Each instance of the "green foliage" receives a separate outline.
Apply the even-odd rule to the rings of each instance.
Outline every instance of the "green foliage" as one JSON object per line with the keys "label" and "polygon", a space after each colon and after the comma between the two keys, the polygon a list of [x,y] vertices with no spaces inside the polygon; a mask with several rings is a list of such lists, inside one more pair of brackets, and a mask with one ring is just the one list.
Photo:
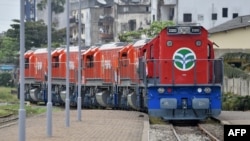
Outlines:
{"label": "green foliage", "polygon": [[119,34],[118,37],[121,42],[131,42],[135,39],[140,39],[142,34],[143,35],[144,35],[148,37],[149,38],[151,38],[159,34],[161,30],[168,26],[171,26],[175,24],[171,21],[156,21],[151,24],[149,29],[142,29],[135,31],[128,31],[124,33]]}
{"label": "green foliage", "polygon": [[[57,14],[64,12],[64,8],[65,0],[52,0],[51,3],[51,8],[54,13]],[[46,9],[47,4],[47,0],[41,0],[43,1],[39,1],[41,2],[37,4],[37,8],[41,11],[45,9]]]}
{"label": "green foliage", "polygon": [[235,52],[233,53],[227,53],[222,56],[223,58],[226,62],[231,61],[239,60],[240,61],[246,62],[250,62],[250,54],[249,53]]}
{"label": "green foliage", "polygon": [[7,116],[11,114],[12,114],[12,112],[8,110],[4,109],[0,109],[0,118],[6,116]]}
{"label": "green foliage", "polygon": [[121,42],[131,42],[136,39],[140,39],[141,33],[137,31],[130,31],[128,32],[127,32],[123,34],[119,34],[118,37]]}
{"label": "green foliage", "polygon": [[172,21],[155,21],[149,26],[151,27],[147,30],[146,31],[146,35],[149,37],[154,37],[159,34],[161,30],[169,26],[173,26],[174,24],[174,22]]}
{"label": "green foliage", "polygon": [[233,53],[227,53],[222,56],[222,57],[224,61],[224,75],[228,77],[229,78],[239,78],[248,79],[250,78],[248,74],[250,70],[250,55],[249,53],[235,52]]}
{"label": "green foliage", "polygon": [[[18,104],[14,104],[12,105],[8,105],[0,106],[0,116],[4,116],[4,115],[13,114],[17,115],[18,114],[19,106]],[[46,107],[29,106],[25,106],[27,116],[30,116],[40,114],[46,112]],[[1,111],[2,111],[2,115],[1,115]]]}
{"label": "green foliage", "polygon": [[18,59],[17,56],[19,50],[18,41],[14,38],[4,36],[0,38],[0,63],[7,64],[11,64],[17,62]]}
{"label": "green foliage", "polygon": [[[41,19],[40,21],[32,22],[26,22],[25,25],[25,49],[28,50],[32,48],[33,47],[38,47],[36,48],[42,47],[46,47],[47,45],[47,26]],[[20,24],[18,20],[15,20],[16,23],[12,24],[12,29],[10,29],[6,32],[5,36],[15,41],[16,44],[15,45],[16,49],[19,51],[20,46],[19,45],[20,39],[19,35],[20,37],[19,29],[20,31]],[[61,44],[64,44],[66,35],[66,28],[59,30],[55,30],[53,27],[52,29],[52,45],[56,45],[53,47],[57,47]]]}
{"label": "green foliage", "polygon": [[[32,22],[26,22],[25,25],[25,49],[28,50],[32,48],[33,47],[40,47],[45,44],[47,43],[47,27],[43,21],[41,19],[40,21]],[[6,34],[6,36],[14,39],[19,42],[17,43],[19,44],[20,40],[20,34],[19,32],[20,28],[20,24],[19,22],[11,25],[12,27],[12,29],[9,29]],[[19,46],[17,47],[20,48]]]}
{"label": "green foliage", "polygon": [[165,124],[167,123],[163,120],[161,119],[163,118],[155,117],[151,117],[153,116],[149,117],[149,120],[150,124]]}
{"label": "green foliage", "polygon": [[225,110],[242,110],[240,111],[250,110],[250,96],[241,96],[231,93],[227,93],[222,95],[222,109]]}
{"label": "green foliage", "polygon": [[248,74],[239,68],[233,67],[226,63],[224,63],[224,76],[227,76],[229,78],[238,78],[249,79],[250,77]]}
{"label": "green foliage", "polygon": [[5,73],[0,73],[0,86],[14,86],[14,82],[12,81],[12,77],[10,73],[3,72]]}
{"label": "green foliage", "polygon": [[17,96],[12,94],[11,95],[11,90],[15,88],[5,87],[0,87],[0,102],[5,102],[14,103],[18,102]]}
{"label": "green foliage", "polygon": [[55,47],[60,47],[64,42],[65,44],[66,34],[66,28],[65,28],[58,30],[54,30],[52,33],[52,38],[53,44],[52,42],[52,47],[57,48]]}

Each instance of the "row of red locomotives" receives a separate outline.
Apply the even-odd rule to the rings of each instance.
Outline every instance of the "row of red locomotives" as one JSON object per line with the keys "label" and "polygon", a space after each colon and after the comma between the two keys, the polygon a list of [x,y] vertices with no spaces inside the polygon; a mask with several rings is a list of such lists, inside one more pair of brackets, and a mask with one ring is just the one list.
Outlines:
{"label": "row of red locomotives", "polygon": [[[78,82],[78,68],[80,65],[81,75],[81,88],[82,106],[89,107],[113,107],[132,108],[137,109],[146,104],[145,102],[140,102],[137,98],[141,99],[145,98],[145,94],[140,88],[142,84],[138,76],[138,64],[139,48],[144,45],[145,45],[148,40],[140,40],[134,43],[124,43],[120,42],[104,44],[99,46],[93,46],[87,49],[81,49],[80,61],[81,63],[79,66],[79,46],[69,46],[69,61],[67,67],[67,48],[65,47],[58,48],[51,51],[51,64],[52,70],[51,74],[52,100],[53,104],[64,104],[66,96],[66,80],[67,82],[66,74],[67,68],[69,72],[69,92],[70,102],[73,107],[77,104],[78,90],[77,92]],[[33,103],[42,102],[47,102],[48,92],[47,94],[48,78],[48,52],[47,48],[40,48],[27,51],[24,56],[25,58],[25,100]]]}

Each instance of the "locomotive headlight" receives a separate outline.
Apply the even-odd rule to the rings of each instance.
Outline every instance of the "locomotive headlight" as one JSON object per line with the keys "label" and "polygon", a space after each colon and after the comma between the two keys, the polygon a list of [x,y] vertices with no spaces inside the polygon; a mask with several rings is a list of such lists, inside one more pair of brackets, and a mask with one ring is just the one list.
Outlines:
{"label": "locomotive headlight", "polygon": [[211,88],[210,87],[206,87],[204,90],[204,92],[208,94],[209,93],[211,93]]}
{"label": "locomotive headlight", "polygon": [[202,44],[203,43],[199,40],[198,40],[195,42],[196,46],[200,47]]}
{"label": "locomotive headlight", "polygon": [[161,94],[165,92],[165,89],[163,88],[158,88],[158,90],[157,90],[159,94]]}
{"label": "locomotive headlight", "polygon": [[199,93],[203,92],[202,91],[202,88],[198,88],[197,91]]}

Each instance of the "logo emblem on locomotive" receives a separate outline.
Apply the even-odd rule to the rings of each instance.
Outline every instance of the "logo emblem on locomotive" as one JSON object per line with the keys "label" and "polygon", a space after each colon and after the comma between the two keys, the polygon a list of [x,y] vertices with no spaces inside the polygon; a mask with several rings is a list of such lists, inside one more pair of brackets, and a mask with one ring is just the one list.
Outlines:
{"label": "logo emblem on locomotive", "polygon": [[182,71],[187,71],[193,68],[195,64],[196,55],[195,54],[191,49],[184,47],[182,48],[181,48],[175,51],[174,56],[173,54],[174,65],[176,68]]}

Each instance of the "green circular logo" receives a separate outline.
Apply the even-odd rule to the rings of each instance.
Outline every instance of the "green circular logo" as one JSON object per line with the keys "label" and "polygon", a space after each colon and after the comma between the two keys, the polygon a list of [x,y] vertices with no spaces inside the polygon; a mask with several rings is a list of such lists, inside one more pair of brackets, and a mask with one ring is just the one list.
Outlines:
{"label": "green circular logo", "polygon": [[195,64],[196,55],[195,54],[191,49],[184,47],[182,48],[181,48],[175,51],[174,56],[173,54],[174,65],[176,68],[182,71],[187,71],[193,68]]}

